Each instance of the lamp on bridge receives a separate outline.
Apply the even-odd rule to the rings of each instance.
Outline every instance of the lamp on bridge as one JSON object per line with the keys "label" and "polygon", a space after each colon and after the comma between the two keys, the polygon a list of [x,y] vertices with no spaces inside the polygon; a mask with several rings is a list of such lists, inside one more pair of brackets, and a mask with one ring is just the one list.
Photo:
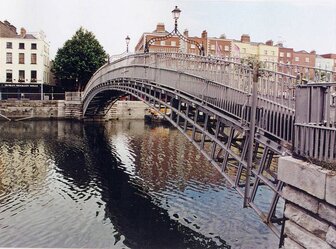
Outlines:
{"label": "lamp on bridge", "polygon": [[126,53],[130,52],[129,51],[129,46],[130,38],[127,34],[127,37],[125,39],[127,47],[126,48]]}
{"label": "lamp on bridge", "polygon": [[172,12],[173,16],[173,17],[175,21],[175,34],[177,31],[177,21],[180,15],[181,11],[176,5],[175,8]]}
{"label": "lamp on bridge", "polygon": [[178,29],[177,28],[177,21],[180,16],[181,11],[176,5],[173,11],[172,10],[173,17],[175,21],[175,25],[174,30],[165,36],[161,37],[154,37],[145,42],[144,52],[147,53],[149,52],[149,47],[157,41],[161,41],[166,40],[174,36],[174,35],[181,39],[182,41],[195,45],[199,51],[199,54],[203,56],[205,55],[204,53],[204,49],[203,45],[194,40],[192,40],[180,33]]}

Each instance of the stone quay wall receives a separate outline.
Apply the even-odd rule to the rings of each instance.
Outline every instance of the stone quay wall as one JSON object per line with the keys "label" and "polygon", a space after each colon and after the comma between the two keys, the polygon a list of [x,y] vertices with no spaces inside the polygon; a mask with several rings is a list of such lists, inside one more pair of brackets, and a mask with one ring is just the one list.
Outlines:
{"label": "stone quay wall", "polygon": [[300,249],[304,248],[313,249],[329,249],[336,248],[336,171],[327,170],[313,164],[289,157],[283,157],[279,159],[278,172],[278,178],[285,183],[282,193],[283,197],[286,201],[284,214],[286,218],[284,229],[284,246],[281,248],[290,249]]}
{"label": "stone quay wall", "polygon": [[143,119],[149,108],[149,106],[141,101],[118,101],[112,105],[105,118],[105,120],[120,120],[139,119]]}
{"label": "stone quay wall", "polygon": [[[81,102],[77,100],[45,100],[41,101],[39,100],[35,101],[27,100],[2,100],[0,103],[0,121],[12,120],[14,121],[25,120],[58,119],[72,119],[79,120],[83,119]],[[104,120],[117,119],[144,119],[144,116],[148,107],[147,105],[140,101],[117,101],[110,109]]]}

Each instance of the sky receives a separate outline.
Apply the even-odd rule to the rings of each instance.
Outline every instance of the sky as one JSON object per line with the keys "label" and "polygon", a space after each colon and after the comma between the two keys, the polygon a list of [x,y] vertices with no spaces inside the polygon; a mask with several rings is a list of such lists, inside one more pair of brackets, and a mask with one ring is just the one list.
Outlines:
{"label": "sky", "polygon": [[66,40],[70,39],[81,26],[88,30],[93,32],[100,43],[108,54],[113,55],[122,53],[126,51],[126,44],[125,39],[128,34],[131,39],[130,44],[130,51],[133,51],[143,32],[154,31],[157,23],[161,22],[165,23],[166,30],[171,32],[174,28],[174,22],[171,12],[176,5],[182,10],[181,15],[178,21],[178,28],[182,33],[185,29],[189,29],[189,36],[200,36],[203,30],[207,31],[209,37],[218,37],[224,33],[228,39],[240,39],[241,34],[249,34],[253,42],[265,42],[270,39],[276,42],[283,42],[284,46],[307,51],[316,50],[317,54],[336,53],[336,0],[122,0],[118,1],[112,0],[0,0],[0,21],[7,20],[16,27],[18,32],[22,26],[29,32],[37,32],[42,30],[50,43],[50,54],[53,59],[58,49],[62,47]]}

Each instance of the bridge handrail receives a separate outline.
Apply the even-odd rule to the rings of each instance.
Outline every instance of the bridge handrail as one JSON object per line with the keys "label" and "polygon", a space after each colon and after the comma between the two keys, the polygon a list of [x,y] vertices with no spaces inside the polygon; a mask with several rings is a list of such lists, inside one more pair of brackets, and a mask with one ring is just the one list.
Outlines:
{"label": "bridge handrail", "polygon": [[[202,79],[204,89],[199,89],[202,93],[193,92],[193,94],[201,94],[205,91],[210,91],[215,97],[206,98],[206,102],[216,106],[220,99],[224,101],[223,96],[227,97],[225,101],[230,102],[241,101],[242,111],[235,108],[231,108],[229,103],[226,107],[232,115],[244,120],[249,110],[247,106],[251,104],[250,96],[252,92],[252,75],[251,70],[247,65],[243,65],[235,62],[229,62],[225,60],[220,60],[212,58],[208,58],[192,55],[168,53],[150,53],[148,54],[134,54],[120,59],[101,68],[92,78],[88,86],[94,87],[96,79],[101,78],[107,81],[112,77],[104,76],[118,68],[119,77],[125,77],[134,78],[134,76],[127,74],[125,66],[129,66],[133,65],[143,69],[156,69],[158,73],[161,70],[171,70],[178,75],[185,75],[185,77],[198,76],[198,78],[194,77],[194,81]],[[294,77],[288,77],[281,73],[273,77],[281,77],[286,79],[275,84],[269,79],[260,78],[258,85],[258,93],[260,106],[267,110],[281,109],[286,115],[293,115],[294,103],[294,94],[290,89],[295,87]],[[86,96],[90,88],[86,87],[83,96]],[[186,66],[197,70],[184,70]],[[284,133],[280,128],[278,136]],[[226,91],[223,89],[219,91],[220,87],[225,87]],[[232,96],[227,96],[228,90]],[[259,128],[270,129],[265,126]],[[198,70],[199,65],[203,71]],[[184,90],[189,91],[185,85]],[[203,61],[198,61],[199,57]],[[143,75],[141,77],[149,78]],[[291,140],[290,136],[287,140]],[[183,60],[178,59],[183,57]]]}
{"label": "bridge handrail", "polygon": [[[248,66],[236,61],[229,61],[226,59],[187,54],[158,52],[160,53],[147,53],[131,54],[104,65],[94,74],[82,95],[85,97],[90,90],[100,82],[107,82],[111,77],[107,74],[116,73],[112,78],[119,77],[135,78],[137,76],[128,72],[136,73],[138,78],[142,78],[146,80],[155,81],[155,77],[160,74],[160,70],[167,70],[176,75],[168,74],[172,81],[176,80],[178,76],[185,77],[186,82],[190,81],[193,85],[197,82],[203,82],[204,87],[199,89],[199,93],[193,92],[193,94],[203,94],[207,91],[212,92],[208,97],[205,93],[206,98],[205,101],[216,106],[219,99],[223,99],[222,93],[218,92],[220,88],[226,95],[228,91],[233,95],[237,97],[238,101],[244,101],[241,105],[243,111],[228,107],[234,116],[243,119],[244,112],[248,111],[249,99],[252,87],[252,71]],[[303,78],[299,79],[294,75],[288,74],[291,72],[278,72],[264,67],[259,70],[260,75],[258,83],[258,107],[263,109],[264,120],[260,127],[271,132],[282,139],[285,135],[287,141],[291,141],[290,128],[289,124],[277,124],[278,120],[281,116],[285,116],[290,120],[294,120],[296,97],[296,87],[307,83]],[[183,90],[192,91],[185,86],[181,89],[164,79],[159,80],[170,84],[170,87],[176,87],[176,90]],[[277,110],[279,117],[274,117],[270,111]],[[279,131],[273,130],[272,125],[280,126]],[[142,72],[131,69],[133,67],[142,68]],[[324,82],[316,82],[320,86],[327,84]]]}
{"label": "bridge handrail", "polygon": [[[157,56],[165,56],[170,55],[166,58],[173,58],[171,59],[182,58],[194,58],[201,59],[201,61],[197,61],[203,63],[216,62],[220,62],[224,65],[235,65],[242,68],[243,70],[247,70],[245,74],[250,74],[251,70],[248,66],[235,62],[218,59],[216,59],[194,55],[178,53],[140,53],[128,55],[113,62],[104,64],[100,69],[96,71],[92,77],[87,85],[89,86],[90,82],[94,81],[96,77],[99,77],[106,68],[116,68],[121,66],[119,65],[135,64],[139,64],[139,59],[143,59],[143,65],[151,65],[155,64],[155,59],[157,59]],[[84,96],[87,91],[88,90],[84,89]]]}

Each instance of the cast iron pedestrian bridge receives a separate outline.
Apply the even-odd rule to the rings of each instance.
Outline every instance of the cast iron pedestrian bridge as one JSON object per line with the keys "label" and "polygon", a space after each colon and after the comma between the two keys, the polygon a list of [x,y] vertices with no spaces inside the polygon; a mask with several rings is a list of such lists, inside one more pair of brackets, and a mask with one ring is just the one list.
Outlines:
{"label": "cast iron pedestrian bridge", "polygon": [[81,94],[82,111],[84,118],[93,118],[106,114],[107,107],[121,95],[130,94],[143,101],[160,113],[187,137],[238,192],[244,199],[244,206],[252,207],[279,237],[283,221],[283,201],[281,194],[283,183],[277,179],[277,161],[280,156],[293,155],[324,161],[332,161],[336,159],[336,131],[335,98],[335,72],[320,69],[274,63],[259,63],[252,67],[247,63],[239,63],[234,60],[175,53],[148,53],[128,55],[119,58],[104,65],[95,73]]}

